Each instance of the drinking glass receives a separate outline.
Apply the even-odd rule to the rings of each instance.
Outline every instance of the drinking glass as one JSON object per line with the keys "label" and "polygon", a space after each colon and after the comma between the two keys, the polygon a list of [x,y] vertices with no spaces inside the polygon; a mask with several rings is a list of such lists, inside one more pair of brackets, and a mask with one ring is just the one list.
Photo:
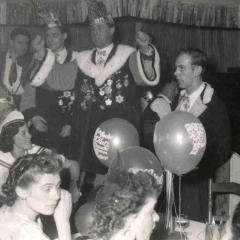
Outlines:
{"label": "drinking glass", "polygon": [[179,226],[185,236],[187,236],[187,233],[185,232],[185,228],[189,226],[189,220],[187,215],[185,214],[179,214],[181,215],[177,217],[176,222]]}

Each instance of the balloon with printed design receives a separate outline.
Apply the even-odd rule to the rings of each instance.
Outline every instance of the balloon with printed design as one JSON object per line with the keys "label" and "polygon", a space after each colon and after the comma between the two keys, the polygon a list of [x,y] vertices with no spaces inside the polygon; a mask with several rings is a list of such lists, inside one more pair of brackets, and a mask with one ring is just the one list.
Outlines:
{"label": "balloon with printed design", "polygon": [[[151,151],[142,147],[137,146],[133,146],[133,147],[126,148],[121,151],[120,150],[120,155],[123,161],[123,165],[121,166],[121,170],[128,171],[135,173],[137,171],[147,171],[156,176],[157,180],[162,184],[163,180],[163,169],[159,160]],[[111,172],[111,168],[114,168],[117,161],[118,156],[116,156],[113,160],[111,166],[110,164],[109,172]]]}
{"label": "balloon with printed design", "polygon": [[108,167],[113,159],[117,154],[117,150],[120,151],[128,147],[133,146],[140,146],[140,140],[139,135],[135,127],[129,122],[123,119],[119,118],[112,118],[102,123],[97,129],[94,135],[93,141],[93,145],[94,151],[97,157],[101,162],[103,164]]}
{"label": "balloon with printed design", "polygon": [[153,138],[155,151],[164,168],[175,174],[180,175],[187,173],[194,169],[198,164],[202,158],[205,151],[206,145],[206,133],[204,128],[200,120],[192,114],[188,112],[180,111],[176,111],[167,115],[160,120],[155,126],[154,139]]}

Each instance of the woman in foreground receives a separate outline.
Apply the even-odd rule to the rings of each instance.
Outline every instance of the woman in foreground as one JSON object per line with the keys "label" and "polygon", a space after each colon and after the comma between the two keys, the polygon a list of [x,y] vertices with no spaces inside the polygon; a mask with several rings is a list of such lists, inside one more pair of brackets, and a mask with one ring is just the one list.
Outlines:
{"label": "woman in foreground", "polygon": [[40,218],[40,214],[47,215],[53,215],[58,230],[59,240],[70,240],[71,238],[69,219],[71,212],[72,201],[70,193],[59,188],[61,182],[59,174],[62,168],[62,157],[59,155],[47,153],[42,153],[25,156],[16,160],[11,167],[9,173],[6,183],[3,185],[2,190],[5,197],[5,203],[0,210],[0,239],[8,240],[12,239],[17,240],[48,240],[49,238],[43,233]]}
{"label": "woman in foreground", "polygon": [[[154,208],[161,191],[163,183],[162,176],[157,176],[152,169],[133,169],[133,171],[115,171],[114,174],[110,175],[107,182],[102,186],[97,194],[95,201],[83,205],[76,214],[75,222],[78,230],[81,235],[89,236],[92,239],[117,240],[149,240],[156,223],[159,219],[159,217]],[[160,163],[159,164],[159,168],[161,168]]]}

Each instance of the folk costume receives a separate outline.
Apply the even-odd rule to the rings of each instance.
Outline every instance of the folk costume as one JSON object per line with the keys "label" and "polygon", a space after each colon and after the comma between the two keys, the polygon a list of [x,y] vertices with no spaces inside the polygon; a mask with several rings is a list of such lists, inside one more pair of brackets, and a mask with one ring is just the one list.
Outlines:
{"label": "folk costume", "polygon": [[[69,138],[67,137],[64,138],[59,136],[62,130],[65,125],[71,125],[72,107],[75,98],[73,90],[77,72],[77,65],[73,63],[73,70],[69,70],[63,73],[59,79],[55,73],[54,65],[62,65],[70,63],[74,61],[78,53],[69,49],[68,51],[64,46],[63,50],[54,55],[53,64],[49,64],[50,73],[39,79],[38,84],[35,84],[36,87],[32,86],[31,81],[27,86],[20,105],[20,109],[23,113],[26,121],[30,121],[33,117],[38,115],[42,117],[46,120],[48,129],[46,132],[40,132],[32,125],[31,131],[33,138],[33,142],[39,145],[49,148],[54,149],[58,152],[67,155]],[[51,28],[61,26],[60,22],[56,23],[55,17],[46,20],[46,16],[44,16],[45,22],[48,23],[48,28]],[[41,70],[35,72],[36,75],[43,75],[45,71]]]}
{"label": "folk costume", "polygon": [[[182,176],[182,190],[181,194],[185,197],[182,200],[182,211],[188,215],[191,220],[202,221],[206,222],[207,218],[208,194],[208,178],[214,178],[214,173],[217,168],[229,160],[232,152],[231,143],[231,133],[230,124],[225,104],[218,97],[215,93],[213,88],[207,83],[203,83],[196,91],[189,96],[187,96],[185,90],[181,91],[181,95],[179,100],[179,104],[175,110],[183,110],[187,108],[187,111],[199,118],[205,129],[207,137],[207,144],[205,152],[197,168],[189,173]],[[184,99],[187,97],[190,99],[189,103]]]}
{"label": "folk costume", "polygon": [[[71,138],[71,149],[72,157],[78,159],[82,172],[90,172],[100,174],[105,174],[107,169],[97,158],[93,149],[93,140],[94,134],[99,125],[105,121],[112,118],[122,118],[133,124],[140,134],[140,121],[141,109],[139,91],[138,86],[153,86],[158,84],[160,76],[159,65],[160,59],[155,47],[151,45],[152,56],[145,56],[140,50],[137,51],[132,47],[125,45],[117,45],[111,44],[104,49],[94,49],[87,51],[80,52],[76,59],[79,69],[78,77],[75,86],[75,100],[72,125]],[[90,23],[101,21],[114,24],[110,15],[103,11],[105,6],[101,3],[93,1],[89,1],[89,15]],[[153,74],[148,74],[144,67],[146,62],[151,62],[151,67],[153,70]],[[101,57],[99,51],[104,52],[105,56]],[[94,11],[92,8],[97,8],[99,11]],[[98,16],[98,12],[103,14]]]}
{"label": "folk costume", "polygon": [[[54,71],[51,71],[48,77],[46,77],[44,82],[41,86],[37,87],[32,86],[29,84],[27,85],[21,101],[20,109],[23,113],[26,121],[32,120],[30,119],[38,115],[43,117],[47,121],[48,131],[46,132],[38,132],[32,125],[31,132],[33,135],[33,140],[36,144],[41,145],[45,147],[52,148],[56,150],[60,153],[67,154],[67,147],[65,147],[67,143],[67,139],[59,137],[59,135],[64,125],[71,125],[72,105],[74,101],[74,94],[73,90],[74,86],[74,81],[70,84],[68,84],[68,81],[64,82],[64,78],[66,80],[68,76],[74,78],[75,80],[77,72],[77,65],[75,68],[75,73],[71,72],[67,77],[67,74],[61,77],[62,82],[58,81],[58,80],[54,75]],[[61,65],[58,61],[65,58],[62,64],[68,63],[74,60],[77,54],[78,53],[71,51],[67,51],[65,47],[60,53],[64,57],[56,59],[57,63],[54,63]],[[51,70],[52,70],[53,66],[52,65]]]}

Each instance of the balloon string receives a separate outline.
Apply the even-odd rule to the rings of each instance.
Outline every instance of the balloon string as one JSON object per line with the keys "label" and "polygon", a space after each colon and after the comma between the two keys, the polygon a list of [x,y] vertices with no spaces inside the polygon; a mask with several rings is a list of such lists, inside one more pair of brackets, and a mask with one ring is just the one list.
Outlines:
{"label": "balloon string", "polygon": [[179,176],[179,216],[180,218],[181,210],[181,176]]}

